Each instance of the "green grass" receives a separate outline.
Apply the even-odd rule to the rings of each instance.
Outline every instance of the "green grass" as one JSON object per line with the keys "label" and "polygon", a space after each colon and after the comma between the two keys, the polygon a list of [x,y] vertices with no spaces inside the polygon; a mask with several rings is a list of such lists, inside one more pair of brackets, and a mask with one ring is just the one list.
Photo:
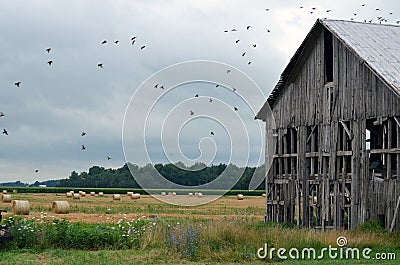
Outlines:
{"label": "green grass", "polygon": [[16,242],[12,243],[9,248],[0,250],[0,264],[157,264],[218,264],[240,263],[249,264],[265,264],[269,262],[281,264],[349,264],[376,264],[378,260],[332,260],[326,255],[324,260],[291,260],[281,261],[275,254],[272,260],[260,260],[256,254],[258,249],[263,247],[266,242],[269,248],[295,248],[299,249],[313,247],[319,252],[322,248],[330,246],[336,247],[336,237],[345,236],[348,240],[348,247],[363,249],[367,247],[373,249],[373,254],[377,252],[397,254],[397,260],[385,261],[378,264],[397,264],[400,257],[400,236],[399,232],[390,234],[370,224],[353,231],[328,231],[324,232],[306,229],[293,228],[273,223],[266,223],[250,218],[225,218],[218,220],[199,218],[163,218],[157,217],[134,223],[138,228],[134,243],[121,235],[127,233],[127,220],[113,224],[101,224],[69,223],[62,220],[45,222],[19,219],[14,219],[14,225],[13,229]]}

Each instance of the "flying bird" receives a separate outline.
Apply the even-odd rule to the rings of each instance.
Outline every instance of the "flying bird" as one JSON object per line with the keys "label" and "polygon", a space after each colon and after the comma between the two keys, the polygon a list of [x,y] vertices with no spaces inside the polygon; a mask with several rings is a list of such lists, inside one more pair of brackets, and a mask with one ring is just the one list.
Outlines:
{"label": "flying bird", "polygon": [[134,40],[138,37],[134,36],[130,39],[133,40]]}
{"label": "flying bird", "polygon": [[233,32],[237,31],[237,29],[231,29],[232,33]]}
{"label": "flying bird", "polygon": [[194,115],[194,113],[191,109],[190,111],[190,115]]}
{"label": "flying bird", "polygon": [[111,160],[111,157],[109,156],[107,156],[107,160]]}
{"label": "flying bird", "polygon": [[327,10],[325,11],[327,12],[331,12],[333,10],[329,9]]}
{"label": "flying bird", "polygon": [[235,109],[233,110],[238,111],[238,108],[236,107],[233,108]]}
{"label": "flying bird", "polygon": [[268,11],[271,9],[267,8],[264,10]]}
{"label": "flying bird", "polygon": [[0,117],[4,117],[5,116],[3,112],[0,112]]}
{"label": "flying bird", "polygon": [[154,88],[158,88],[159,83],[158,85],[157,83],[154,87]]}
{"label": "flying bird", "polygon": [[119,42],[119,40],[117,40],[113,43],[118,44]]}
{"label": "flying bird", "polygon": [[164,86],[162,85],[161,84],[160,89],[164,89]]}
{"label": "flying bird", "polygon": [[96,65],[100,68],[103,68],[103,63],[100,63]]}
{"label": "flying bird", "polygon": [[3,133],[4,135],[8,135],[8,131],[5,129],[3,129]]}
{"label": "flying bird", "polygon": [[211,97],[209,100],[210,103],[213,101]]}
{"label": "flying bird", "polygon": [[48,53],[50,53],[51,49],[52,48],[47,48],[46,51]]}
{"label": "flying bird", "polygon": [[236,88],[231,89],[233,90],[234,93],[236,90]]}
{"label": "flying bird", "polygon": [[50,67],[51,66],[53,62],[54,61],[51,60],[47,61],[47,65],[48,63]]}
{"label": "flying bird", "polygon": [[224,30],[225,33],[228,33],[228,30]]}
{"label": "flying bird", "polygon": [[37,169],[36,168],[35,173],[38,173],[40,171]]}
{"label": "flying bird", "polygon": [[216,86],[217,87],[219,87],[218,83]]}
{"label": "flying bird", "polygon": [[241,40],[239,39],[235,41],[237,43]]}
{"label": "flying bird", "polygon": [[243,52],[242,55],[242,57],[244,57],[246,53],[247,52]]}
{"label": "flying bird", "polygon": [[245,28],[248,30],[253,27],[250,26],[250,25]]}
{"label": "flying bird", "polygon": [[360,5],[363,6],[363,7],[367,5],[365,4]]}
{"label": "flying bird", "polygon": [[199,95],[197,94],[193,97],[199,97]]}
{"label": "flying bird", "polygon": [[82,131],[81,136],[85,136],[86,134],[86,132]]}
{"label": "flying bird", "polygon": [[86,150],[86,148],[83,144],[81,147],[81,150]]}
{"label": "flying bird", "polygon": [[14,82],[15,86],[19,87],[21,83],[21,81],[16,82],[15,83]]}
{"label": "flying bird", "polygon": [[143,50],[146,46],[144,44],[143,47],[142,45],[140,49]]}
{"label": "flying bird", "polygon": [[270,33],[271,32],[270,29],[267,29],[267,32]]}
{"label": "flying bird", "polygon": [[380,11],[380,8],[376,8],[376,11]]}
{"label": "flying bird", "polygon": [[215,135],[213,131],[210,132],[211,135]]}
{"label": "flying bird", "polygon": [[256,44],[252,44],[252,45],[255,49],[257,45]]}
{"label": "flying bird", "polygon": [[229,68],[227,71],[227,73],[228,75],[231,71]]}
{"label": "flying bird", "polygon": [[102,45],[107,43],[106,39],[105,41],[104,39],[101,43]]}
{"label": "flying bird", "polygon": [[134,45],[134,44],[136,40],[133,40],[131,44]]}
{"label": "flying bird", "polygon": [[253,62],[249,61],[248,64],[249,65]]}

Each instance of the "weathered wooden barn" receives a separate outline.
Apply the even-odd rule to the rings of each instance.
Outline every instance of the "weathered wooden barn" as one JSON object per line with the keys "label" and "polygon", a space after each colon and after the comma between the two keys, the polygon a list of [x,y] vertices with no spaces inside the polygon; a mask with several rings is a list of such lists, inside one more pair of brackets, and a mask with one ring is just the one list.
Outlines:
{"label": "weathered wooden barn", "polygon": [[400,226],[400,123],[400,26],[333,20],[317,20],[281,75],[280,79],[256,118],[266,121],[268,127],[267,104],[271,108],[275,121],[273,163],[266,180],[266,221],[289,222],[304,227],[320,229],[351,229],[368,220],[377,220],[389,230]]}

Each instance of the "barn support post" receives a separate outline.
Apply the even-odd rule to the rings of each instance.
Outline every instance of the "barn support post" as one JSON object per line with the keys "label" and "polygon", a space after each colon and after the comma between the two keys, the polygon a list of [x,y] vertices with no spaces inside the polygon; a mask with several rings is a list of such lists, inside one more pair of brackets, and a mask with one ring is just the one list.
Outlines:
{"label": "barn support post", "polygon": [[350,226],[351,224],[351,229],[355,229],[357,227],[359,218],[360,198],[360,161],[360,125],[359,121],[355,120],[352,127],[353,129],[353,133],[354,137],[352,143],[352,148],[353,152],[352,157],[352,169],[351,192],[351,219]]}
{"label": "barn support post", "polygon": [[306,151],[307,129],[305,126],[300,126],[298,129],[297,145],[298,145],[297,151],[298,151],[297,163],[298,171],[297,169],[299,182],[301,183],[301,198],[299,197],[300,202],[299,204],[301,208],[297,210],[301,213],[301,225],[304,227],[308,227],[309,222],[308,221],[308,180],[306,166]]}

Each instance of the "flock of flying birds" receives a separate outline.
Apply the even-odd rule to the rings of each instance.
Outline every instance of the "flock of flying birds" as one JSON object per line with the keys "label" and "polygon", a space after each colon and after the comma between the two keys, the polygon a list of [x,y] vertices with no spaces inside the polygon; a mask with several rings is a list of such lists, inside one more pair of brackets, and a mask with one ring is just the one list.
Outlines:
{"label": "flock of flying birds", "polygon": [[[361,19],[361,17],[358,21],[366,23],[391,23],[400,24],[400,19],[396,20],[392,19],[393,15],[393,12],[388,12],[385,17],[380,8],[374,8],[377,13],[375,18]],[[322,12],[326,14],[331,14],[335,12],[332,9],[320,10],[316,7],[311,7],[308,11],[303,5],[298,8],[304,10],[310,14],[314,14],[318,11]],[[355,21],[360,17],[358,12],[353,12],[350,18],[351,21]],[[229,30],[224,30],[224,33],[236,33],[240,31],[236,28],[233,28]],[[136,44],[137,39],[136,35],[130,38],[130,42],[132,46]],[[247,45],[251,49],[257,49],[257,43],[251,43]],[[13,84],[18,88],[22,87],[22,81],[17,81]],[[240,55],[243,58],[247,58],[247,51],[241,51]],[[155,84],[154,88],[165,89],[164,85],[159,84]],[[245,28],[246,31],[249,31],[253,29],[253,25],[247,25]],[[8,136],[9,132],[5,127],[2,132],[3,135]],[[104,65],[101,61],[97,65],[98,68],[103,69]],[[49,47],[44,50],[49,54],[52,52],[52,48]],[[46,63],[50,66],[52,66],[54,62],[53,60],[48,60]],[[236,45],[243,40],[239,38],[235,38],[235,43]],[[99,45],[107,45],[109,41],[103,40]],[[85,144],[81,144],[81,150],[83,151],[87,150]],[[272,29],[266,28],[265,30],[266,34],[270,34]],[[146,45],[139,45],[140,50],[144,50],[146,47]],[[114,45],[118,45],[120,41],[116,39],[113,43]],[[6,115],[2,112],[0,112],[0,118],[4,118]],[[84,131],[81,132],[81,137],[84,137],[87,133]],[[265,8],[265,12],[271,12],[271,8]],[[252,60],[247,60],[247,64],[250,65],[252,64]],[[366,8],[367,4],[361,4],[361,8]],[[189,113],[191,116],[195,114],[191,109]],[[233,111],[238,111],[238,107],[233,107]],[[111,160],[111,156],[106,155],[107,160]],[[226,73],[229,74],[232,70],[227,69]],[[210,97],[209,101],[211,104],[214,100]],[[212,130],[209,134],[216,135]],[[234,94],[237,89],[234,88],[232,90]],[[40,171],[36,168],[35,171],[37,173]],[[200,97],[196,93],[195,98]],[[220,86],[217,83],[216,87]],[[327,19],[328,17],[323,18]]]}
{"label": "flock of flying birds", "polygon": [[[19,89],[22,85],[22,81],[17,81],[13,84]],[[129,40],[131,41],[131,45],[134,45],[138,37],[134,36]],[[9,131],[5,128],[3,128],[2,134],[6,136],[10,135],[9,134]],[[45,49],[45,53],[46,51],[49,55],[52,51],[52,47],[51,49],[50,47]],[[82,144],[80,150],[81,148],[81,152],[86,150],[86,145]],[[53,60],[48,60],[46,63],[50,66],[52,66],[53,62]],[[100,45],[105,45],[109,42],[107,40],[103,40]],[[98,67],[102,69],[104,68],[102,63],[98,63],[97,66]],[[2,118],[6,116],[4,112],[0,112],[0,118]],[[88,134],[84,131],[81,132],[81,137],[87,136],[85,135]],[[147,46],[143,45],[141,47],[140,45],[140,50],[144,50]],[[120,41],[115,39],[114,44],[117,45]],[[111,160],[111,157],[108,155],[106,156],[107,160]],[[39,169],[35,169],[34,172],[37,173],[39,172]]]}

